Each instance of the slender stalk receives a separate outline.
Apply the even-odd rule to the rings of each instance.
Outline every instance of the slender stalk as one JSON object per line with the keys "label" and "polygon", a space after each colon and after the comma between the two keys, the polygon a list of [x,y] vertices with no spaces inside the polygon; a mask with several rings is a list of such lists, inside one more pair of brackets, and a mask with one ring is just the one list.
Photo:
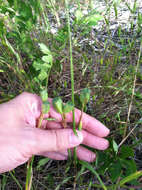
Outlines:
{"label": "slender stalk", "polygon": [[[69,48],[70,52],[70,66],[71,82],[72,96],[73,110],[72,109],[73,128],[74,134],[77,135],[76,128],[75,119],[75,115],[74,100],[74,68],[73,63],[72,48],[72,42],[71,33],[70,20],[69,11],[69,7],[68,0],[65,0],[65,3],[67,16],[68,30],[69,40],[70,50]],[[77,162],[77,158],[76,149],[76,146],[73,151],[74,163],[76,169]],[[68,151],[70,152],[70,150]],[[68,154],[70,155],[72,154]]]}
{"label": "slender stalk", "polygon": [[66,118],[66,114],[64,112],[62,115],[62,122],[63,128],[66,128],[67,127]]}
{"label": "slender stalk", "polygon": [[135,91],[137,77],[137,73],[139,68],[141,53],[142,53],[142,42],[141,40],[140,49],[138,55],[138,59],[136,67],[134,79],[133,84],[132,92],[131,99],[128,110],[127,118],[125,128],[124,127],[123,140],[125,138],[127,134],[127,130],[129,122],[129,120],[131,112],[133,102]]}
{"label": "slender stalk", "polygon": [[26,182],[25,190],[30,190],[31,188],[32,183],[33,173],[32,167],[34,159],[34,156],[33,156],[28,160],[27,169]]}
{"label": "slender stalk", "polygon": [[[26,181],[25,190],[30,190],[32,185],[33,172],[32,167],[34,159],[34,156],[32,156],[28,161],[27,166],[27,170]],[[37,122],[37,126],[35,127],[40,128],[41,128],[42,123],[44,114],[41,112],[41,114]]]}
{"label": "slender stalk", "polygon": [[[67,15],[68,29],[69,38],[70,50],[70,66],[71,80],[72,97],[72,102],[74,106],[74,70],[73,63],[72,48],[72,44],[71,33],[70,20],[69,11],[69,7],[68,0],[65,0],[65,3]],[[77,135],[76,131],[75,118],[75,110],[74,107],[72,112],[73,116],[73,130],[76,135]]]}
{"label": "slender stalk", "polygon": [[82,120],[84,107],[84,103],[81,110],[80,121],[79,119],[78,130],[80,130],[81,132],[82,128]]}
{"label": "slender stalk", "polygon": [[42,123],[44,114],[41,112],[41,114],[37,122],[37,128],[41,128]]}

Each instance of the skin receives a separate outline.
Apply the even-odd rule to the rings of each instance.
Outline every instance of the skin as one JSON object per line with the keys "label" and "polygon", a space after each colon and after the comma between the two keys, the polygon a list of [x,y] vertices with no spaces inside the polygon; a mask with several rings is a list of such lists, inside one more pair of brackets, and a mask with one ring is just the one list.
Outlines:
{"label": "skin", "polygon": [[[67,149],[77,147],[77,155],[79,159],[84,160],[90,162],[94,161],[96,156],[94,153],[83,147],[79,144],[83,144],[99,150],[105,150],[109,145],[108,141],[104,138],[109,134],[109,130],[104,125],[94,118],[84,113],[82,119],[83,127],[83,131],[77,131],[78,135],[79,136],[75,136],[69,124],[72,122],[72,113],[67,114],[66,119],[68,125],[66,129],[63,129],[61,123],[62,120],[61,115],[56,112],[53,108],[51,99],[49,99],[51,105],[50,110],[48,114],[44,115],[45,118],[51,117],[57,119],[54,121],[43,121],[42,126],[45,130],[36,128],[36,122],[41,112],[41,107],[42,103],[40,97],[34,94],[24,92],[12,100],[6,103],[0,104],[0,154],[1,152],[0,161],[0,173],[4,172],[9,171],[26,162],[33,155],[40,155],[48,157],[57,160],[66,160],[68,156]],[[75,108],[75,115],[76,125],[79,121],[81,111]]]}

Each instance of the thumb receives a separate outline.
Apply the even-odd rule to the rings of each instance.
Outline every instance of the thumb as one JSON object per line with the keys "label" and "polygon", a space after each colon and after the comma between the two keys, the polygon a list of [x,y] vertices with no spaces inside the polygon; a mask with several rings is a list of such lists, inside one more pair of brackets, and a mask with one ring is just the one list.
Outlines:
{"label": "thumb", "polygon": [[39,129],[34,129],[35,141],[36,142],[33,146],[32,149],[32,154],[39,154],[40,152],[53,151],[58,151],[67,149],[72,148],[79,145],[83,140],[83,134],[79,131],[77,131],[78,136],[75,135],[73,131],[74,130],[69,129],[65,129],[51,130],[47,130],[47,131]]}

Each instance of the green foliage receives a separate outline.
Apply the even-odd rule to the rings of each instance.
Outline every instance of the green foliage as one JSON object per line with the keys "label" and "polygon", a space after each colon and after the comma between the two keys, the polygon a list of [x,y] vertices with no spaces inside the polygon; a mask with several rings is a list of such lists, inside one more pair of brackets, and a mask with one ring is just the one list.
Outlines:
{"label": "green foliage", "polygon": [[46,165],[44,164],[47,164],[48,163],[50,159],[48,158],[44,158],[40,159],[37,165],[37,170],[41,170],[42,167]]}
{"label": "green foliage", "polygon": [[59,97],[57,97],[53,99],[52,102],[54,108],[58,113],[63,114],[63,103],[61,98]]}
{"label": "green foliage", "polygon": [[138,171],[126,177],[119,182],[119,185],[120,187],[126,183],[130,182],[131,181],[140,177],[141,175],[142,177],[142,171]]}
{"label": "green foliage", "polygon": [[35,82],[36,80],[39,84],[41,83],[42,85],[42,82],[46,79],[48,85],[48,80],[51,68],[52,68],[53,60],[52,55],[50,51],[45,44],[39,44],[40,48],[40,50],[46,55],[42,56],[42,58],[37,60],[33,62],[33,67],[34,67],[37,72],[38,70],[38,75],[39,76],[35,77]]}
{"label": "green foliage", "polygon": [[71,102],[73,101],[69,101],[65,104],[63,104],[63,113],[67,113],[72,111],[74,107],[73,103]]}
{"label": "green foliage", "polygon": [[[79,171],[79,176],[76,181],[79,189],[88,188],[101,189],[105,186],[109,189],[125,188],[129,189],[133,186],[140,185],[141,181],[141,164],[140,166],[141,148],[140,144],[142,139],[141,130],[142,105],[141,84],[142,80],[141,61],[141,49],[140,51],[142,17],[138,0],[132,3],[121,1],[103,1],[104,8],[102,11],[100,5],[101,1],[78,1],[80,0],[67,1],[68,5],[65,8],[64,1],[41,1],[27,0],[23,1],[17,0],[9,0],[7,1],[0,1],[0,103],[7,101],[23,91],[35,92],[41,96],[43,103],[42,107],[43,113],[48,113],[49,109],[48,94],[52,97],[62,96],[67,103],[63,104],[62,100],[58,101],[60,106],[55,110],[60,113],[64,121],[60,123],[65,125],[66,113],[74,110],[74,106],[82,109],[92,116],[98,119],[111,129],[109,150],[103,151],[95,150],[96,154],[96,162],[88,164],[79,162],[85,168]],[[74,176],[77,174],[73,167],[67,170],[61,169],[66,165],[60,163],[54,162],[47,168],[43,167],[49,162],[49,158],[45,159],[39,158],[38,163],[38,170],[34,169],[34,182],[33,189],[58,189],[62,187],[65,189],[74,184]],[[13,188],[21,188],[24,184],[22,174],[18,175],[20,171],[11,174],[13,175],[3,175],[0,184],[0,189],[4,189]],[[121,11],[123,16],[124,9],[129,12],[128,24],[123,25],[119,17]],[[127,135],[131,134],[124,140],[123,136],[125,126],[128,126]],[[74,132],[77,127],[82,130],[82,118],[77,126],[74,126]],[[69,101],[71,94],[70,88],[72,88],[72,96],[75,100]],[[134,89],[134,80],[136,76],[136,85]],[[80,165],[78,164],[76,169],[78,173]],[[137,62],[139,62],[138,67],[138,73],[136,69]],[[13,180],[18,186],[14,187]],[[70,80],[72,75],[72,87]],[[50,120],[54,121],[54,118],[49,118]],[[91,88],[91,92],[86,87]],[[69,61],[73,67],[70,67]],[[83,89],[79,95],[80,89]],[[97,182],[101,179],[100,184]],[[89,150],[93,151],[89,146]],[[91,102],[89,100],[91,95]],[[122,139],[124,141],[121,145]],[[70,68],[72,73],[69,72]],[[91,171],[91,175],[88,171]]]}
{"label": "green foliage", "polygon": [[48,101],[44,101],[46,102],[43,102],[42,106],[42,110],[44,114],[47,114],[49,112],[50,108],[50,103]]}
{"label": "green foliage", "polygon": [[86,105],[88,102],[90,98],[90,91],[91,93],[90,89],[86,88],[82,90],[80,94],[80,100],[82,104],[82,105]]}
{"label": "green foliage", "polygon": [[44,89],[40,92],[40,96],[43,102],[47,101],[48,97],[48,94],[46,89]]}
{"label": "green foliage", "polygon": [[82,165],[91,171],[98,179],[101,185],[104,190],[107,190],[106,186],[104,184],[101,179],[99,175],[91,165],[91,164],[88,163],[83,161],[79,161]]}

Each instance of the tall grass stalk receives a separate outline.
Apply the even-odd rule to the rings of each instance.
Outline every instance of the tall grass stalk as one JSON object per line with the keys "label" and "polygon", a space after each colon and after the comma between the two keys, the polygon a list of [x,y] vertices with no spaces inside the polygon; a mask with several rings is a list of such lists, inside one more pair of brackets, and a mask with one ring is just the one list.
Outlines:
{"label": "tall grass stalk", "polygon": [[142,42],[141,40],[140,49],[138,53],[138,56],[137,65],[136,65],[134,78],[132,92],[131,98],[128,110],[127,118],[125,128],[124,127],[123,140],[125,138],[127,134],[127,130],[129,122],[129,120],[131,112],[133,102],[135,91],[137,76],[137,75],[140,63],[140,59],[142,51]]}
{"label": "tall grass stalk", "polygon": [[10,171],[9,173],[13,179],[16,183],[19,189],[22,190],[23,189],[19,182],[13,173],[13,171]]}
{"label": "tall grass stalk", "polygon": [[32,185],[33,171],[32,167],[34,159],[34,156],[32,156],[28,161],[27,166],[27,170],[26,181],[25,190],[30,190]]}
{"label": "tall grass stalk", "polygon": [[[68,0],[65,0],[65,3],[67,16],[68,30],[69,40],[70,50],[69,48],[70,52],[70,65],[71,81],[72,97],[72,102],[74,106],[74,68],[73,63],[72,48],[72,38],[71,31],[70,22],[69,9],[69,5]],[[72,112],[73,116],[73,130],[76,135],[77,135],[76,131],[75,118],[75,109],[74,107]]]}
{"label": "tall grass stalk", "polygon": [[[73,130],[75,135],[77,135],[76,129],[75,118],[75,112],[74,97],[74,67],[73,63],[72,48],[72,37],[71,33],[70,20],[69,9],[69,5],[68,0],[65,0],[65,4],[67,17],[68,30],[69,42],[70,58],[70,67],[71,81],[72,97],[73,108],[72,112],[73,126]],[[75,147],[73,151],[74,163],[76,167],[77,162],[77,158],[76,149]],[[71,153],[69,149],[68,153],[70,158],[71,158]]]}

